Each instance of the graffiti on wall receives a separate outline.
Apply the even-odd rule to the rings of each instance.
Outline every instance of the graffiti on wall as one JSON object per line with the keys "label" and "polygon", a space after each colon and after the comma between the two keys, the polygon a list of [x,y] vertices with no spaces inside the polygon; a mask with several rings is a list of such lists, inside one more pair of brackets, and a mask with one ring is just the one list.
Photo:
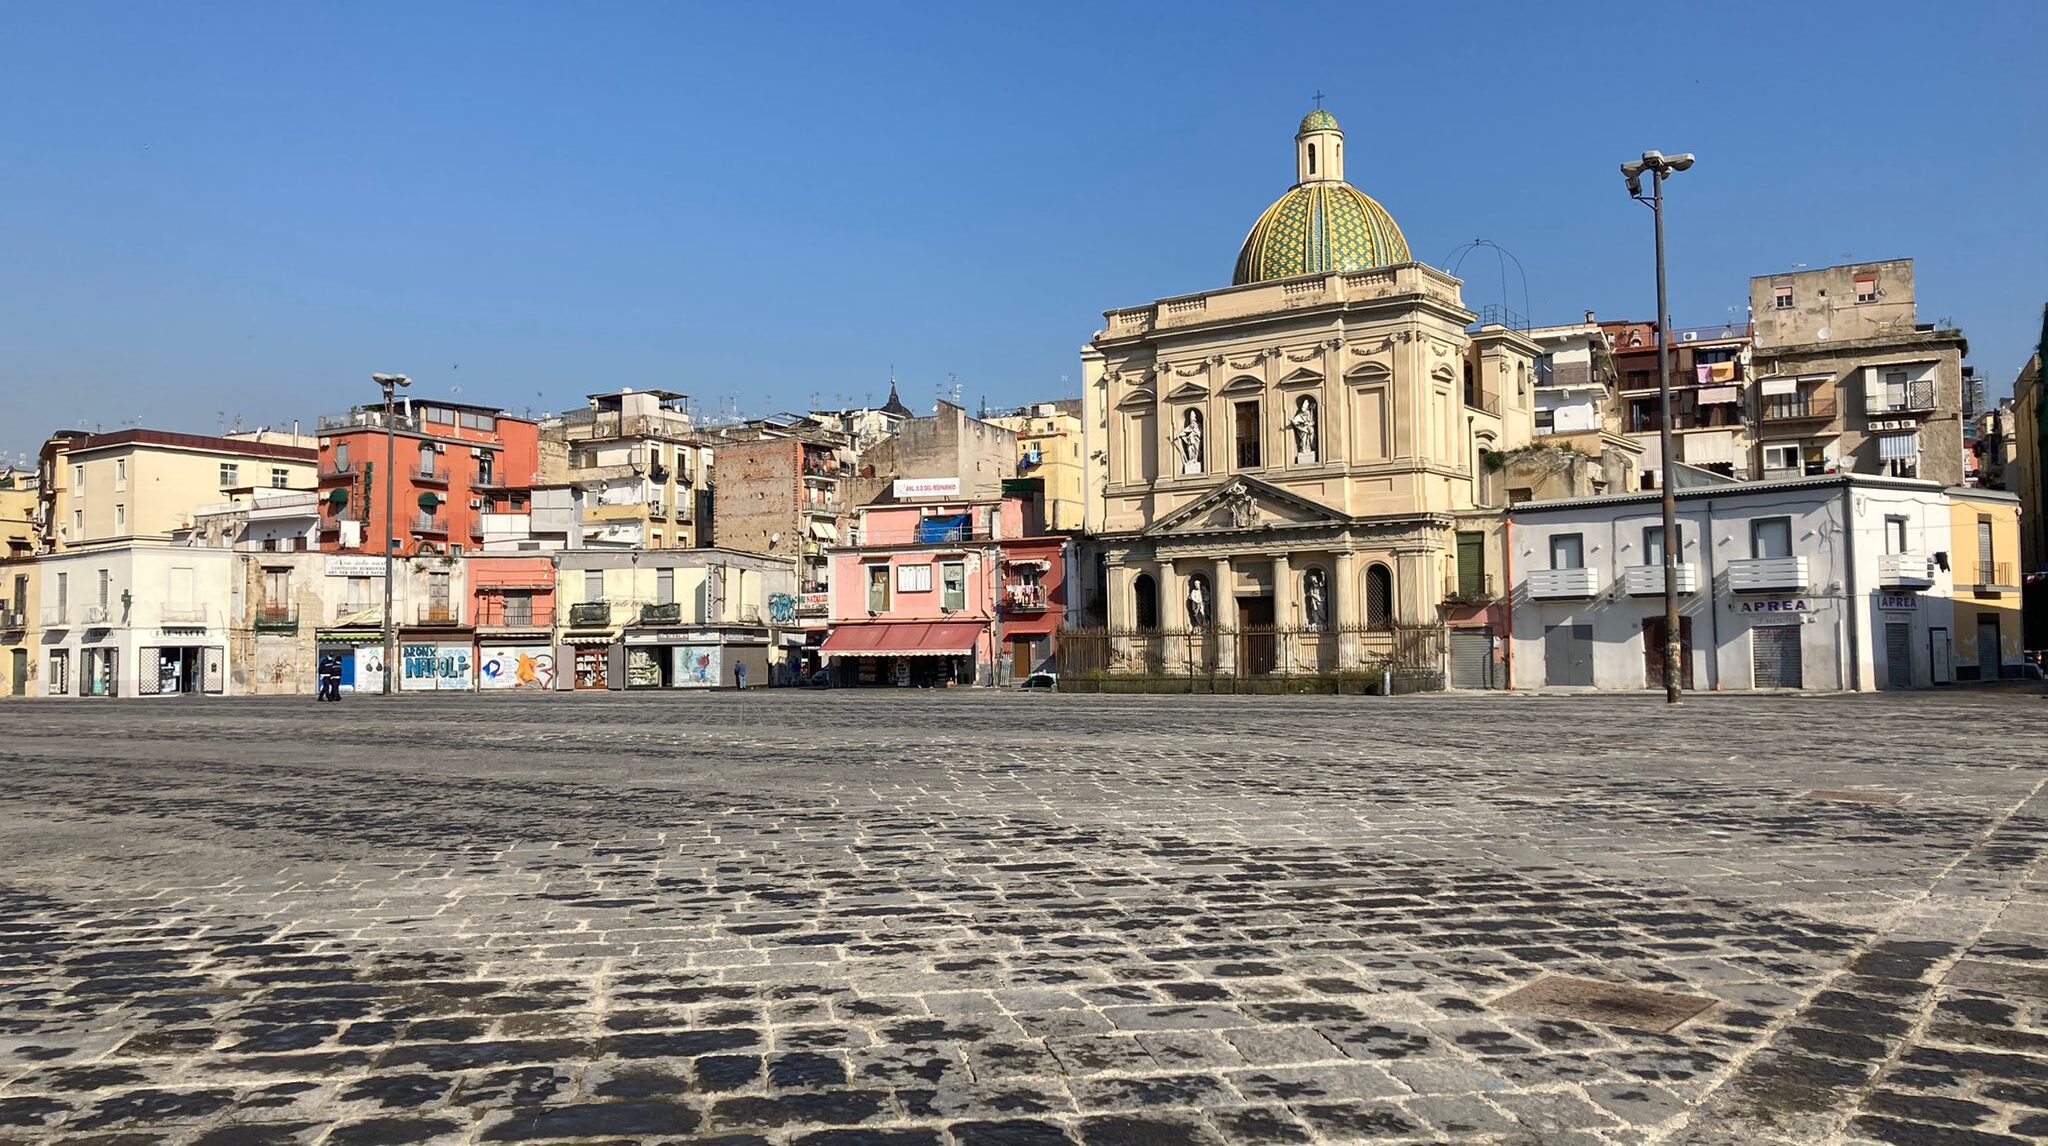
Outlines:
{"label": "graffiti on wall", "polygon": [[627,687],[632,688],[658,687],[662,682],[660,666],[658,662],[659,649],[648,647],[634,647],[626,649]]}
{"label": "graffiti on wall", "polygon": [[468,645],[442,644],[406,644],[401,647],[401,688],[407,690],[423,690],[432,689],[463,690],[471,687],[472,653]]}
{"label": "graffiti on wall", "polygon": [[478,667],[479,687],[488,690],[517,690],[544,691],[553,689],[555,676],[553,649],[544,645],[487,648],[480,652]]}
{"label": "graffiti on wall", "polygon": [[770,622],[777,625],[790,625],[795,623],[797,603],[795,597],[786,593],[773,593],[768,599]]}
{"label": "graffiti on wall", "polygon": [[720,685],[720,645],[683,645],[673,648],[675,687],[711,688]]}

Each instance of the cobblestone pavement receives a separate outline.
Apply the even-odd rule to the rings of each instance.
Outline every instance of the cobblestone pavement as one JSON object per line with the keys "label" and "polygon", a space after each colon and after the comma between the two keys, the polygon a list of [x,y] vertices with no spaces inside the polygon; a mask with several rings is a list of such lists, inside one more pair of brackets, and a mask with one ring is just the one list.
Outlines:
{"label": "cobblestone pavement", "polygon": [[[2042,883],[2048,700],[2019,692],[1789,699],[1701,697],[1672,712],[1647,697],[1188,698],[758,692],[744,695],[437,697],[349,701],[25,702],[0,707],[0,1143],[102,1146],[556,1142],[995,1146],[1344,1142],[1997,1144],[2048,1139],[2048,902]],[[1664,1033],[1610,1024],[1637,1011],[1523,1013],[1505,995],[1551,975],[1699,996],[1708,1008]]]}

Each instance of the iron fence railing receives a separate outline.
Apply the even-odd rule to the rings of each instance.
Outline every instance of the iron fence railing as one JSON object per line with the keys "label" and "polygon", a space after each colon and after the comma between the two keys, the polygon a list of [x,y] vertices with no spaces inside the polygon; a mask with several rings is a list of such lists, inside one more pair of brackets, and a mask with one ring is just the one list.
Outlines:
{"label": "iron fence railing", "polygon": [[1188,678],[1205,691],[1219,681],[1247,681],[1288,678],[1357,677],[1373,687],[1383,672],[1400,676],[1408,689],[1442,687],[1447,630],[1441,626],[1252,626],[1156,629],[1093,627],[1061,627],[1054,637],[1061,684],[1093,678]]}

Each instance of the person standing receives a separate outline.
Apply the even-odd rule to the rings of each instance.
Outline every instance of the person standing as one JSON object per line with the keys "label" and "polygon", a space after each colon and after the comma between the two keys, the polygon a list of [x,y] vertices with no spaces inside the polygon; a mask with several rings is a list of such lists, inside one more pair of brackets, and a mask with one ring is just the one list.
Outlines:
{"label": "person standing", "polygon": [[747,663],[742,659],[735,664],[735,680],[737,689],[741,691],[747,690]]}

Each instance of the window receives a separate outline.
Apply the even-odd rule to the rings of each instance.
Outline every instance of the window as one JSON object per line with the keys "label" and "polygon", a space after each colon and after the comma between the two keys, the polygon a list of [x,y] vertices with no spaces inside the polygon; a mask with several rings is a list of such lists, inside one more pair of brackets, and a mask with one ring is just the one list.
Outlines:
{"label": "window", "polygon": [[436,471],[435,465],[436,455],[430,442],[421,442],[418,448],[418,470],[421,475],[433,475]]}
{"label": "window", "polygon": [[1367,569],[1365,588],[1365,619],[1368,629],[1387,629],[1393,626],[1393,593],[1391,572],[1386,565],[1374,564]]}
{"label": "window", "polygon": [[494,455],[489,452],[483,452],[478,459],[478,471],[476,484],[483,486],[491,485],[493,481],[494,467]]}
{"label": "window", "polygon": [[472,412],[465,412],[460,415],[459,424],[465,428],[489,432],[495,430],[495,416],[491,414]]}
{"label": "window", "polygon": [[[1661,566],[1664,559],[1663,528],[1661,524],[1645,527],[1643,531],[1644,563],[1653,566]],[[1677,547],[1675,560],[1683,563],[1685,542],[1682,522],[1677,529]]]}
{"label": "window", "polygon": [[1574,533],[1554,535],[1550,539],[1550,566],[1553,570],[1576,569],[1583,567],[1583,546],[1582,535]]}
{"label": "window", "polygon": [[1903,371],[1886,371],[1883,375],[1883,390],[1884,410],[1889,411],[1900,411],[1906,409],[1908,397],[1907,374]]}
{"label": "window", "polygon": [[932,590],[932,567],[929,563],[918,565],[896,565],[896,590],[900,592],[924,592]]}
{"label": "window", "polygon": [[84,485],[84,465],[75,463],[72,467],[72,487],[75,494],[82,494]]}
{"label": "window", "polygon": [[117,504],[115,507],[114,526],[116,534],[126,533],[125,505]]}
{"label": "window", "polygon": [[334,465],[337,472],[346,472],[349,468],[349,451],[347,441],[335,443],[334,452]]}
{"label": "window", "polygon": [[1759,559],[1786,558],[1791,557],[1791,519],[1787,517],[1760,518],[1752,522],[1752,556]]}
{"label": "window", "polygon": [[1157,586],[1151,575],[1139,572],[1133,580],[1133,594],[1134,618],[1138,629],[1149,630],[1159,628],[1159,616]]}
{"label": "window", "polygon": [[432,615],[438,618],[446,617],[449,613],[450,597],[450,573],[437,571],[428,573],[428,584],[429,608]]}
{"label": "window", "polygon": [[11,611],[17,614],[26,614],[27,587],[28,578],[24,575],[17,575],[14,579]]}
{"label": "window", "polygon": [[656,571],[656,603],[662,605],[674,603],[675,599],[675,570],[671,568],[661,568]]}
{"label": "window", "polygon": [[1647,390],[1655,387],[1654,376],[1653,372],[1649,370],[1632,370],[1627,372],[1626,390]]}
{"label": "window", "polygon": [[239,469],[236,463],[222,462],[219,466],[219,485],[224,488],[232,488],[239,486]]}
{"label": "window", "polygon": [[262,539],[258,546],[260,550],[266,552],[275,552],[277,548],[276,539],[267,537]]}
{"label": "window", "polygon": [[1802,466],[1802,446],[1795,444],[1766,445],[1763,450],[1764,467],[1766,471],[1779,470],[1799,471]]}
{"label": "window", "polygon": [[56,577],[56,589],[57,605],[60,616],[68,609],[68,573],[59,572]]}
{"label": "window", "polygon": [[598,602],[604,600],[603,575],[602,569],[585,570],[583,596],[585,602]]}
{"label": "window", "polygon": [[1790,310],[1794,307],[1793,294],[1793,289],[1790,285],[1774,287],[1774,310]]}
{"label": "window", "polygon": [[1999,580],[1994,577],[1995,561],[1995,553],[1992,518],[1980,515],[1977,521],[1978,569],[1977,584],[1994,584]]}
{"label": "window", "polygon": [[1875,273],[1856,274],[1855,281],[1856,303],[1872,303],[1878,300],[1877,279]]}
{"label": "window", "polygon": [[961,563],[946,563],[941,568],[942,597],[941,604],[943,609],[962,611],[966,606],[965,566]]}
{"label": "window", "polygon": [[533,594],[529,591],[509,591],[504,594],[503,603],[503,623],[508,626],[530,626],[533,622]]}
{"label": "window", "polygon": [[888,612],[890,605],[889,566],[881,564],[867,566],[867,610],[872,613]]}
{"label": "window", "polygon": [[1317,171],[1317,164],[1316,145],[1310,142],[1307,146],[1308,174],[1315,175]]}
{"label": "window", "polygon": [[291,571],[287,569],[265,569],[262,574],[263,580],[262,616],[268,619],[280,617],[288,612],[291,597],[290,588]]}
{"label": "window", "polygon": [[370,607],[372,578],[361,576],[352,576],[347,578],[344,600],[345,611],[352,613],[360,612]]}
{"label": "window", "polygon": [[1908,519],[1902,516],[1887,516],[1884,520],[1885,554],[1902,554],[1908,552],[1907,541],[1907,531]]}
{"label": "window", "polygon": [[1555,428],[1555,410],[1546,408],[1540,408],[1535,411],[1534,416],[1535,429],[1539,432],[1549,432]]}
{"label": "window", "polygon": [[115,477],[116,489],[125,489],[127,478],[127,467],[125,458],[116,458],[115,463]]}
{"label": "window", "polygon": [[71,536],[73,540],[81,539],[84,533],[83,526],[82,509],[73,509]]}
{"label": "window", "polygon": [[1257,401],[1237,402],[1234,407],[1235,435],[1237,466],[1241,468],[1258,468],[1261,464],[1261,440],[1260,407]]}
{"label": "window", "polygon": [[1485,564],[1485,533],[1476,531],[1460,531],[1456,536],[1457,586],[1459,595],[1466,600],[1476,600],[1486,596],[1487,576]]}
{"label": "window", "polygon": [[289,469],[273,467],[270,472],[270,484],[272,488],[281,489],[288,487],[290,476]]}

